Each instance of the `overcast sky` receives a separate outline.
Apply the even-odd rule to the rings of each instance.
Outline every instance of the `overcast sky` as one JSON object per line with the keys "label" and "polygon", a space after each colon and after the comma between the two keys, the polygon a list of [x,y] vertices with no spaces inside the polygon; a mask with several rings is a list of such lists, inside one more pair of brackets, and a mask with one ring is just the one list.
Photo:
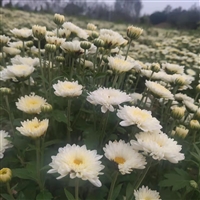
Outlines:
{"label": "overcast sky", "polygon": [[184,9],[189,9],[192,5],[196,3],[199,7],[200,5],[200,0],[142,0],[143,6],[142,13],[140,14],[150,14],[156,11],[162,11],[167,5],[171,5],[173,9],[181,6]]}

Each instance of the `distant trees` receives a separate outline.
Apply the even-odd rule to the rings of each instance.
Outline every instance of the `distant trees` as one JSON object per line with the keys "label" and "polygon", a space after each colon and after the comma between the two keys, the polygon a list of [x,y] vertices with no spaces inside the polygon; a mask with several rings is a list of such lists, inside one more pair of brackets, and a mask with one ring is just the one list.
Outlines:
{"label": "distant trees", "polygon": [[198,29],[196,28],[200,25],[197,24],[200,22],[200,7],[195,4],[188,10],[183,10],[181,7],[173,9],[172,10],[171,6],[167,6],[162,12],[155,12],[149,16],[150,22],[154,25],[165,22],[169,24],[173,27],[188,29]]}

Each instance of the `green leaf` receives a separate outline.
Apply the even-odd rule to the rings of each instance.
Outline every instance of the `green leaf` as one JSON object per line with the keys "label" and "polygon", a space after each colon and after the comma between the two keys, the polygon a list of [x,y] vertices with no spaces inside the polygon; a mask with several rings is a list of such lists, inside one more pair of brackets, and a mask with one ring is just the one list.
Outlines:
{"label": "green leaf", "polygon": [[1,198],[2,197],[6,200],[14,200],[9,196],[11,195],[5,194],[1,194]]}
{"label": "green leaf", "polygon": [[134,188],[132,184],[128,183],[127,187],[126,188],[126,200],[129,200],[133,195],[133,190]]}
{"label": "green leaf", "polygon": [[65,194],[68,200],[75,200],[74,196],[68,191],[69,190],[64,189]]}
{"label": "green leaf", "polygon": [[113,193],[112,200],[115,200],[118,196],[121,190],[122,184],[120,184],[116,186]]}
{"label": "green leaf", "polygon": [[36,200],[51,200],[53,197],[51,193],[48,191],[46,190],[41,192],[37,195]]}
{"label": "green leaf", "polygon": [[160,181],[159,186],[164,187],[172,187],[172,191],[175,191],[186,187],[190,184],[189,180],[190,182],[190,177],[188,173],[181,169],[175,168],[175,172],[166,174],[163,176],[167,179]]}
{"label": "green leaf", "polygon": [[17,198],[17,200],[27,200],[27,199],[24,194],[23,192],[20,192]]}
{"label": "green leaf", "polygon": [[67,123],[67,117],[65,111],[58,110],[54,110],[53,112],[53,116],[56,121],[61,122]]}

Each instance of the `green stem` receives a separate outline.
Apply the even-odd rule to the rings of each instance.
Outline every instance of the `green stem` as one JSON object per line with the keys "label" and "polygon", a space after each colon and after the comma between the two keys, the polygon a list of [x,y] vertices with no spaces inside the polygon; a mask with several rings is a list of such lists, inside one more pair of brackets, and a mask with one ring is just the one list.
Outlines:
{"label": "green stem", "polygon": [[41,155],[40,142],[40,138],[38,138],[35,140],[36,146],[36,168],[37,178],[37,182],[40,188],[40,192],[41,191],[44,189],[42,184],[41,181],[41,174],[40,170],[41,166]]}
{"label": "green stem", "polygon": [[7,191],[9,194],[12,200],[16,200],[15,199],[12,193],[9,182],[6,183]]}
{"label": "green stem", "polygon": [[135,188],[136,191],[140,186],[142,182],[147,174],[147,173],[151,166],[152,160],[151,160],[148,166],[149,167],[146,167],[143,174],[142,175],[142,176],[138,182]]}
{"label": "green stem", "polygon": [[116,84],[118,78],[118,74],[116,73],[114,78],[113,81],[112,87],[114,88]]}
{"label": "green stem", "polygon": [[22,55],[25,56],[25,43],[23,39],[22,42],[23,45],[22,50]]}
{"label": "green stem", "polygon": [[114,178],[113,178],[109,192],[109,194],[107,200],[112,200],[113,191],[114,191],[115,184],[117,180],[117,178],[119,174],[119,173],[117,170],[114,175]]}
{"label": "green stem", "polygon": [[129,43],[126,54],[125,59],[126,61],[128,54],[132,41],[132,38],[129,42]]}
{"label": "green stem", "polygon": [[79,200],[79,178],[77,178],[75,185],[75,200]]}
{"label": "green stem", "polygon": [[3,47],[1,48],[2,56],[2,65],[6,68],[5,55],[4,54]]}
{"label": "green stem", "polygon": [[194,99],[194,102],[196,102],[200,93],[197,93]]}
{"label": "green stem", "polygon": [[68,103],[67,108],[67,138],[69,144],[71,141],[71,124],[70,120],[71,110],[71,106],[72,100],[70,99],[68,99],[68,101],[67,105]]}
{"label": "green stem", "polygon": [[135,92],[140,79],[140,75],[138,75],[134,88],[133,92]]}
{"label": "green stem", "polygon": [[41,73],[42,79],[43,90],[44,90],[46,97],[47,98],[46,88],[45,83],[44,71],[42,66],[41,51],[41,44],[39,39],[38,41],[38,45],[39,59]]}
{"label": "green stem", "polygon": [[106,134],[106,129],[109,117],[110,110],[109,112],[108,110],[104,119],[103,117],[103,123],[101,135],[101,146],[102,146],[104,139],[104,138]]}
{"label": "green stem", "polygon": [[74,64],[74,60],[76,59],[72,58],[71,57],[72,61],[70,68],[70,75],[69,80],[71,81],[73,76]]}
{"label": "green stem", "polygon": [[8,100],[8,96],[6,95],[4,96],[6,104],[8,111],[9,118],[11,126],[11,128],[13,132],[14,135],[15,131],[13,123],[14,119],[12,111],[11,113],[10,105]]}

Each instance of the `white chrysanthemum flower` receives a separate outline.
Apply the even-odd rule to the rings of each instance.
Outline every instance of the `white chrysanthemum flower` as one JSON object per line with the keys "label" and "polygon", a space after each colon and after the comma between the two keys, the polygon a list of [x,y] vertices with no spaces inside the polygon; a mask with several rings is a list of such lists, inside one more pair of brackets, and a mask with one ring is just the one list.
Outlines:
{"label": "white chrysanthemum flower", "polygon": [[11,136],[6,132],[4,130],[0,130],[0,158],[1,160],[4,156],[4,153],[6,149],[11,148],[13,145],[10,143],[12,142],[7,139],[6,138]]}
{"label": "white chrysanthemum flower", "polygon": [[65,40],[64,38],[59,38],[55,36],[51,36],[50,38],[50,36],[46,36],[45,38],[47,43],[56,45],[58,48],[63,42],[64,44]]}
{"label": "white chrysanthemum flower", "polygon": [[134,192],[135,200],[161,200],[160,196],[158,192],[154,190],[150,190],[147,186],[145,187],[143,186],[137,190],[134,190]]}
{"label": "white chrysanthemum flower", "polygon": [[191,101],[187,100],[183,100],[183,104],[187,107],[185,108],[188,108],[188,110],[194,113],[198,110],[198,106],[196,105]]}
{"label": "white chrysanthemum flower", "polygon": [[82,85],[79,85],[77,81],[75,82],[65,81],[61,82],[63,81],[58,81],[58,83],[53,85],[54,91],[55,89],[54,93],[55,95],[65,97],[73,97],[80,96],[82,93],[82,87],[83,89]]}
{"label": "white chrysanthemum flower", "polygon": [[3,48],[3,52],[4,52],[12,56],[22,53],[21,52],[20,50],[16,48],[8,47],[4,46]]}
{"label": "white chrysanthemum flower", "polygon": [[30,75],[34,70],[34,67],[26,64],[19,64],[17,65],[7,66],[8,71],[14,75],[14,76],[19,78],[22,77],[26,77]]}
{"label": "white chrysanthemum flower", "polygon": [[172,163],[177,163],[185,158],[184,155],[185,154],[180,153],[182,146],[177,144],[177,142],[170,138],[165,134],[161,132],[141,132],[135,135],[137,141],[133,140],[130,141],[131,144],[133,149],[136,150],[142,151],[146,154],[148,154],[154,158],[152,159],[159,160],[167,160]]}
{"label": "white chrysanthemum flower", "polygon": [[10,42],[9,41],[8,46],[13,48],[22,49],[23,47],[23,42],[21,41],[17,41],[15,42]]}
{"label": "white chrysanthemum flower", "polygon": [[60,47],[64,52],[71,53],[77,53],[78,55],[84,52],[84,51],[80,46],[80,42],[78,41],[73,41],[71,42],[66,42],[62,43]]}
{"label": "white chrysanthemum flower", "polygon": [[[139,93],[135,93],[137,92],[130,94],[131,98],[131,100],[132,104],[136,104],[141,101],[143,95]],[[146,106],[150,106],[151,104],[151,100],[152,99],[148,98],[147,97]]]}
{"label": "white chrysanthemum flower", "polygon": [[1,81],[5,81],[11,79],[13,79],[13,81],[17,81],[13,73],[12,73],[6,68],[5,68],[1,71],[0,72],[0,79]]}
{"label": "white chrysanthemum flower", "polygon": [[9,31],[12,32],[15,36],[16,37],[21,39],[25,39],[31,36],[32,34],[32,30],[31,29],[23,28],[19,29],[15,28],[12,30]]}
{"label": "white chrysanthemum flower", "polygon": [[0,46],[4,46],[5,45],[9,42],[10,38],[4,35],[0,35]]}
{"label": "white chrysanthemum flower", "polygon": [[195,78],[194,77],[189,75],[183,74],[179,75],[181,74],[174,74],[173,76],[172,74],[171,81],[171,82],[176,84],[180,86],[183,86],[178,89],[181,90],[189,88],[193,88],[189,85],[191,85],[192,81],[194,81]]}
{"label": "white chrysanthemum flower", "polygon": [[107,158],[110,160],[115,162],[118,166],[119,171],[124,175],[125,174],[129,174],[131,173],[133,169],[144,169],[146,164],[146,160],[144,156],[136,151],[132,149],[132,148],[129,143],[126,143],[122,140],[118,141],[120,142],[115,141],[113,142],[109,141],[109,142],[103,149],[105,153],[106,158]]}
{"label": "white chrysanthemum flower", "polygon": [[127,39],[126,41],[119,33],[109,29],[101,29],[100,32],[99,38],[103,40],[105,44],[105,46],[104,44],[105,48],[113,48],[118,47],[124,44],[125,43],[127,43]]}
{"label": "white chrysanthemum flower", "polygon": [[22,57],[18,55],[13,58],[11,58],[11,63],[17,65],[26,64],[24,65],[29,65],[34,67],[39,65],[39,58],[24,57]]}
{"label": "white chrysanthemum flower", "polygon": [[152,81],[148,81],[146,80],[145,84],[147,87],[153,94],[154,95],[159,98],[169,99],[173,100],[174,98],[173,99],[173,94],[166,88],[160,84]]}
{"label": "white chrysanthemum flower", "polygon": [[176,95],[174,96],[176,100],[181,101],[187,101],[194,102],[194,99],[190,97],[185,94],[180,93],[176,93],[178,94],[174,94]]}
{"label": "white chrysanthemum flower", "polygon": [[49,122],[49,120],[47,119],[41,120],[41,121],[36,118],[36,117],[32,120],[29,120],[22,122],[21,123],[22,126],[20,127],[16,127],[16,128],[22,135],[33,138],[37,138],[45,134],[47,130]]}
{"label": "white chrysanthemum flower", "polygon": [[66,22],[61,26],[65,27],[63,28],[66,29],[72,32],[73,33],[75,33],[78,37],[86,40],[88,37],[88,36],[87,32],[74,24],[70,22]]}
{"label": "white chrysanthemum flower", "polygon": [[162,127],[160,124],[160,123],[156,118],[152,117],[151,112],[146,110],[141,110],[140,108],[132,106],[123,106],[125,107],[120,107],[120,108],[117,113],[117,115],[120,119],[124,120],[120,122],[120,125],[123,126],[137,125],[137,127],[144,131],[154,131],[158,132]]}
{"label": "white chrysanthemum flower", "polygon": [[91,23],[88,23],[87,25],[87,29],[93,31],[95,31],[97,28],[97,26]]}
{"label": "white chrysanthemum flower", "polygon": [[172,64],[166,63],[167,64],[162,64],[162,68],[169,74],[183,74],[184,72],[184,66],[180,66],[176,64]]}
{"label": "white chrysanthemum flower", "polygon": [[46,100],[43,98],[39,96],[34,94],[35,93],[31,93],[31,95],[27,96],[26,94],[25,97],[22,97],[18,99],[18,102],[16,102],[16,105],[18,109],[26,113],[32,114],[37,113],[38,115],[41,111],[41,106],[45,104],[46,104]]}
{"label": "white chrysanthemum flower", "polygon": [[108,112],[106,111],[108,110],[112,112],[114,111],[114,105],[119,105],[122,103],[126,102],[131,101],[131,97],[124,92],[121,91],[117,89],[111,88],[98,88],[98,89],[88,94],[90,95],[87,98],[87,102],[88,100],[91,104],[98,105],[102,105],[101,107],[101,111],[104,113]]}
{"label": "white chrysanthemum flower", "polygon": [[134,64],[132,60],[125,60],[124,57],[120,56],[110,57],[112,56],[108,57],[108,64],[110,68],[118,73],[126,72],[130,70],[134,67]]}
{"label": "white chrysanthemum flower", "polygon": [[75,145],[76,144],[72,145],[67,144],[64,148],[59,148],[58,153],[56,156],[52,156],[52,161],[49,165],[54,169],[49,170],[48,173],[57,173],[61,175],[56,179],[61,179],[69,174],[72,179],[77,178],[75,177],[80,178],[83,180],[87,180],[91,182],[95,186],[99,187],[102,185],[98,176],[103,173],[99,171],[105,168],[104,167],[99,160],[103,157],[102,156],[97,154],[96,150],[88,150],[85,145],[81,146]]}

